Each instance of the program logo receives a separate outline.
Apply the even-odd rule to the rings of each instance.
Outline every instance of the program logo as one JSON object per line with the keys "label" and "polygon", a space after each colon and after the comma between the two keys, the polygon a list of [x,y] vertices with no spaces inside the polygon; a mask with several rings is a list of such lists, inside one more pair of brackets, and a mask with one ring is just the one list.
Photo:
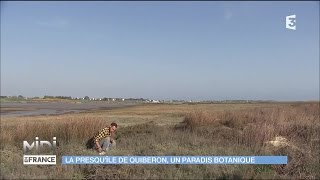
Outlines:
{"label": "program logo", "polygon": [[288,15],[290,16],[286,16],[286,27],[287,29],[296,30],[296,15]]}
{"label": "program logo", "polygon": [[[36,137],[34,142],[31,143],[31,146],[27,141],[23,141],[23,153],[24,151],[23,160],[23,164],[26,165],[55,165],[56,163],[56,137],[54,137],[53,136],[52,143],[48,141],[39,141],[39,137]],[[36,155],[33,154],[36,153]]]}

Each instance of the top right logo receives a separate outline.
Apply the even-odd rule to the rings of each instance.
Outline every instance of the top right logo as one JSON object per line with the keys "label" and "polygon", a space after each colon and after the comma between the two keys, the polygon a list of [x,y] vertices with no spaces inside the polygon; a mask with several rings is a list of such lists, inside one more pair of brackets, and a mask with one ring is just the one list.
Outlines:
{"label": "top right logo", "polygon": [[286,16],[286,27],[287,29],[296,30],[296,15],[288,15],[290,16]]}

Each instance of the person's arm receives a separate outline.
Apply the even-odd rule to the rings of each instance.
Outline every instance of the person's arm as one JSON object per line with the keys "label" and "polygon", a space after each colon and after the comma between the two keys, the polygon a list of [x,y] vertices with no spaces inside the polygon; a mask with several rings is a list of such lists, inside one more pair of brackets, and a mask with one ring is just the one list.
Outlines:
{"label": "person's arm", "polygon": [[111,143],[115,142],[114,137],[115,139],[116,133],[117,132],[114,132],[110,134],[110,143]]}
{"label": "person's arm", "polygon": [[99,153],[102,152],[102,149],[99,143],[99,141],[97,141],[95,142],[96,148]]}
{"label": "person's arm", "polygon": [[102,152],[102,149],[99,142],[100,142],[100,141],[104,136],[104,130],[102,130],[98,133],[99,134],[95,136],[94,139],[95,144],[96,148],[99,153]]}

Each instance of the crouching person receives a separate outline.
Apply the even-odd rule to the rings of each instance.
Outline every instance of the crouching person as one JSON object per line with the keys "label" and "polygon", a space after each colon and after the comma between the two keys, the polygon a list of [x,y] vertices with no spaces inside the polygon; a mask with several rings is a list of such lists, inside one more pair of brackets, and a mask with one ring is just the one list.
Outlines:
{"label": "crouching person", "polygon": [[116,146],[116,142],[113,138],[117,128],[117,124],[115,123],[111,123],[111,125],[100,130],[98,134],[97,135],[93,137],[93,142],[97,151],[99,152],[99,155],[103,155],[107,153],[105,152],[115,147]]}

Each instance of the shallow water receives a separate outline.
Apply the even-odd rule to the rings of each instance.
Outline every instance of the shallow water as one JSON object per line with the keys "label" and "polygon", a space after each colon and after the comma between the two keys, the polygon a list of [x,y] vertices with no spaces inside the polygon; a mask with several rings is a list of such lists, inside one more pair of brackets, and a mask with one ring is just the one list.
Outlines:
{"label": "shallow water", "polygon": [[48,115],[55,115],[69,113],[75,113],[87,110],[107,109],[111,109],[132,106],[133,104],[100,103],[64,103],[58,102],[60,103],[53,102],[55,103],[1,103],[0,108],[1,106],[1,114],[0,112],[1,117],[12,117],[25,116]]}

